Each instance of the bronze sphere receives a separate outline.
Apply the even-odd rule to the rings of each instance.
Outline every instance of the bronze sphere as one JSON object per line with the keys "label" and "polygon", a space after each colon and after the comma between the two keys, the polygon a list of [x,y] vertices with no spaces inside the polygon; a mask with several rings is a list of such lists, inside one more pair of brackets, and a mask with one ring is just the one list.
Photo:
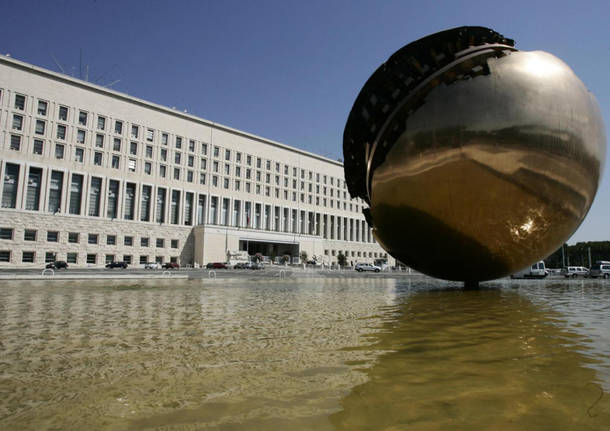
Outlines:
{"label": "bronze sphere", "polygon": [[354,103],[344,131],[345,176],[351,196],[363,198],[370,206],[364,212],[379,244],[398,260],[419,271],[438,278],[471,282],[494,279],[511,274],[554,252],[576,231],[591,206],[602,174],[606,149],[606,137],[598,105],[594,97],[568,66],[552,55],[543,51],[524,52],[515,50],[513,41],[489,29],[481,27],[460,27],[431,35],[405,46],[390,57],[368,80]]}

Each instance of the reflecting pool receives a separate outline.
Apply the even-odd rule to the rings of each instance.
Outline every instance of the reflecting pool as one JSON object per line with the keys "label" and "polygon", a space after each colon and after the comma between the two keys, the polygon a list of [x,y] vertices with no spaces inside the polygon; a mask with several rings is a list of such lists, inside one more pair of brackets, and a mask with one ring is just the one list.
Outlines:
{"label": "reflecting pool", "polygon": [[610,422],[610,281],[508,281],[487,283],[478,291],[461,291],[456,284],[415,277],[380,278],[374,277],[270,280],[175,281],[114,283],[105,282],[5,283],[0,286],[0,429],[122,430],[141,429],[463,429],[607,429]]}

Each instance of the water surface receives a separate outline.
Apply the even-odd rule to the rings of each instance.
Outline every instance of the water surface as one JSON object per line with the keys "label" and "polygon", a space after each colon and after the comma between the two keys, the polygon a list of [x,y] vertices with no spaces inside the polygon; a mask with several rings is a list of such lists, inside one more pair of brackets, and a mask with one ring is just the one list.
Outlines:
{"label": "water surface", "polygon": [[423,278],[366,278],[350,279],[305,279],[274,281],[188,281],[136,282],[7,283],[0,286],[0,429],[172,429],[607,429],[610,419],[610,282],[494,282],[477,291],[462,291],[454,285]]}

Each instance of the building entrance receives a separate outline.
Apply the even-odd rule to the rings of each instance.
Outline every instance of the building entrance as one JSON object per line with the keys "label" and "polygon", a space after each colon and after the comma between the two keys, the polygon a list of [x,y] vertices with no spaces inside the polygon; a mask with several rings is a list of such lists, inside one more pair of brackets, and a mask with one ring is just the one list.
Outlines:
{"label": "building entrance", "polygon": [[263,257],[263,261],[268,261],[279,262],[283,256],[290,256],[290,262],[298,262],[299,252],[299,243],[288,243],[246,240],[239,240],[239,248],[243,251],[247,251],[250,256],[254,256],[258,254]]}

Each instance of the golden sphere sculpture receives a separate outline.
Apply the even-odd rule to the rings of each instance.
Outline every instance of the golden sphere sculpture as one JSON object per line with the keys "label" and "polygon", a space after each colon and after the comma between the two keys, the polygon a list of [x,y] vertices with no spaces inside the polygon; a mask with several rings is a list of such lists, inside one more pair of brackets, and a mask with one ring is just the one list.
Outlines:
{"label": "golden sphere sculpture", "polygon": [[387,252],[408,266],[437,278],[475,283],[509,275],[553,253],[576,231],[591,206],[602,175],[606,149],[606,137],[598,105],[594,97],[568,66],[553,55],[542,51],[524,52],[516,50],[512,40],[484,27],[460,27],[431,35],[407,45],[395,53],[373,73],[360,92],[348,117],[343,140],[345,177],[351,196],[362,198],[369,206],[364,213],[376,239]]}

